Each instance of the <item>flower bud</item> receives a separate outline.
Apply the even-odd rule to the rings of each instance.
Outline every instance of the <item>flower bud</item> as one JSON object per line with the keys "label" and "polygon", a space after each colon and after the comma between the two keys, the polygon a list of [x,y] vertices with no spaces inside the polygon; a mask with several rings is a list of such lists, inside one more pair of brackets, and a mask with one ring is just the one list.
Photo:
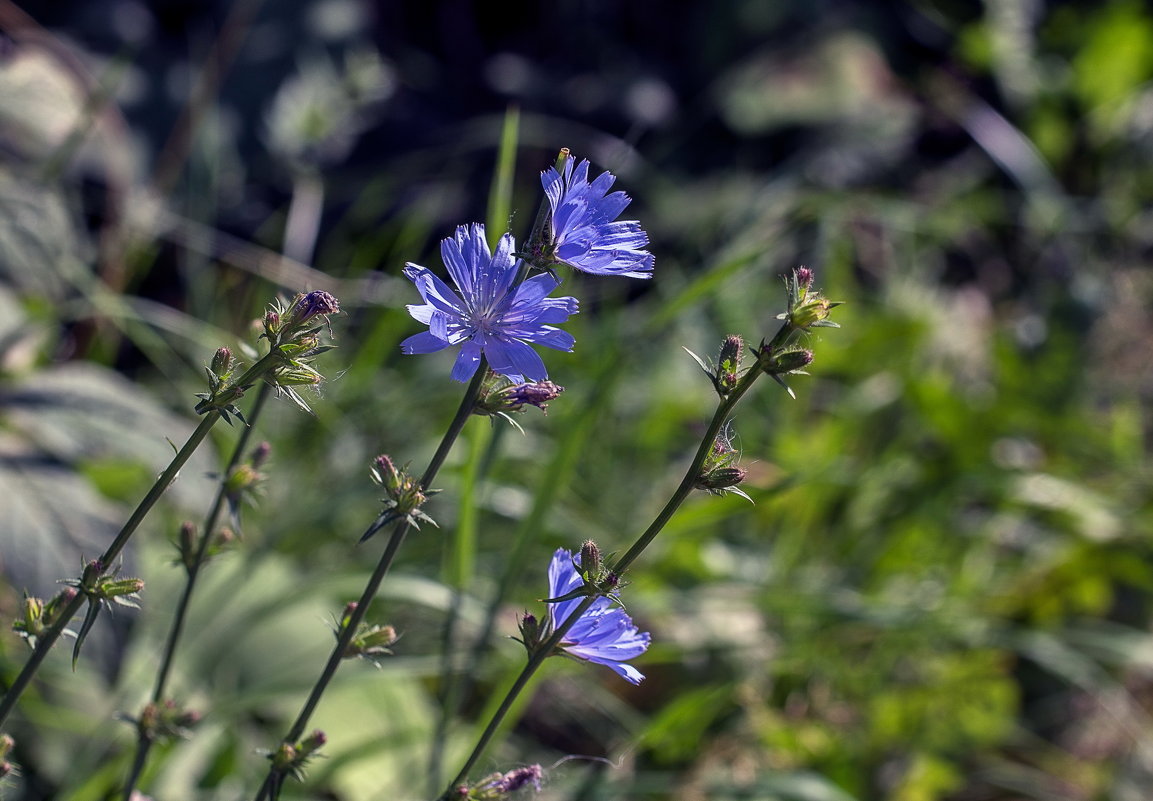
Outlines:
{"label": "flower bud", "polygon": [[[362,624],[360,630],[349,643],[343,654],[343,658],[348,659],[358,657],[364,657],[375,660],[380,657],[392,654],[391,647],[399,638],[393,626],[368,625]],[[346,617],[344,625],[348,625]]]}
{"label": "flower bud", "polygon": [[382,454],[374,458],[373,477],[387,492],[391,496],[400,492],[403,484],[403,475],[388,455]]}
{"label": "flower bud", "polygon": [[805,301],[795,308],[788,316],[789,321],[793,328],[805,330],[817,323],[827,319],[833,306],[828,300],[817,295],[814,299]]}
{"label": "flower bud", "polygon": [[275,311],[268,311],[264,316],[263,321],[264,335],[271,340],[275,339],[281,328],[281,318],[279,313]]}
{"label": "flower bud", "polygon": [[539,622],[533,614],[526,612],[521,618],[518,625],[521,636],[521,640],[530,654],[534,654],[540,644],[541,638],[541,630]]}
{"label": "flower bud", "polygon": [[0,780],[11,774],[15,768],[11,762],[5,761],[0,761]]}
{"label": "flower bud", "polygon": [[104,568],[103,564],[98,560],[92,560],[85,564],[80,581],[81,588],[88,592],[95,589],[97,580],[101,578]]}
{"label": "flower bud", "polygon": [[215,352],[211,365],[211,370],[213,374],[219,378],[226,378],[230,373],[234,364],[234,360],[232,352],[226,347],[221,347]]}
{"label": "flower bud", "polygon": [[726,468],[718,468],[706,474],[702,475],[697,484],[698,488],[704,489],[709,491],[729,489],[743,482],[747,475],[747,471],[739,467],[728,467]]}
{"label": "flower bud", "polygon": [[374,459],[371,473],[373,480],[384,488],[388,497],[384,499],[385,513],[372,528],[368,530],[361,540],[365,541],[379,530],[381,524],[389,520],[400,518],[406,519],[412,527],[419,528],[419,522],[436,523],[420,509],[430,496],[439,490],[424,490],[418,481],[409,475],[405,470],[398,469],[389,456],[382,454]]}
{"label": "flower bud", "polygon": [[298,749],[300,758],[306,757],[314,753],[324,746],[327,742],[327,737],[325,733],[319,729],[300,742]]}
{"label": "flower bud", "polygon": [[722,496],[728,491],[749,498],[742,490],[736,488],[744,480],[748,472],[736,464],[739,458],[739,452],[732,444],[733,434],[730,426],[726,425],[717,435],[702,465],[694,486],[698,489]]}
{"label": "flower bud", "polygon": [[142,591],[145,585],[142,579],[136,578],[115,579],[109,578],[101,580],[96,589],[96,595],[104,600],[113,600],[133,596]]}
{"label": "flower bud", "polygon": [[272,446],[268,441],[262,441],[253,449],[249,460],[253,467],[258,469],[266,463],[270,455]]}
{"label": "flower bud", "polygon": [[744,343],[741,337],[734,335],[728,335],[722,343],[714,376],[714,385],[721,396],[727,396],[737,385],[740,375]]}
{"label": "flower bud", "polygon": [[764,370],[771,375],[781,375],[801,370],[812,362],[814,357],[813,351],[805,349],[792,349],[777,352],[771,355]]}
{"label": "flower bud", "polygon": [[814,272],[809,268],[802,266],[794,270],[794,283],[802,292],[808,290],[812,286],[814,278]]}
{"label": "flower bud", "polygon": [[598,546],[591,540],[586,540],[582,546],[580,552],[580,569],[584,574],[595,578],[599,575],[601,568],[601,555]]}
{"label": "flower bud", "polygon": [[180,557],[179,561],[186,569],[190,569],[194,566],[195,556],[197,550],[196,529],[195,525],[190,521],[184,521],[181,525],[178,535],[177,548]]}
{"label": "flower bud", "polygon": [[353,614],[358,607],[358,603],[355,601],[350,601],[345,606],[340,619],[340,628],[338,629],[338,633],[346,628],[350,624]]}
{"label": "flower bud", "polygon": [[23,621],[17,621],[17,625],[23,624],[18,630],[25,636],[35,636],[41,634],[45,627],[43,619],[45,604],[41,599],[29,596],[25,598]]}
{"label": "flower bud", "polygon": [[54,625],[59,618],[64,608],[74,600],[78,593],[77,589],[70,586],[62,589],[45,604],[42,622],[46,625]]}
{"label": "flower bud", "polygon": [[11,752],[15,745],[14,739],[8,733],[0,733],[0,759],[6,758],[9,753]]}
{"label": "flower bud", "polygon": [[277,750],[269,756],[275,768],[280,771],[285,771],[291,769],[296,763],[298,755],[295,747],[287,743],[281,743]]}

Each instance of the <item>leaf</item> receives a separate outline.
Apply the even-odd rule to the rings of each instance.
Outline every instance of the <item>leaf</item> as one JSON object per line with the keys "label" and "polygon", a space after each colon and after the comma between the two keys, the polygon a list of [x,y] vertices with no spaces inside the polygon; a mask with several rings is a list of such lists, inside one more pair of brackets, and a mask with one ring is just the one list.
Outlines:
{"label": "leaf", "polygon": [[98,617],[102,607],[100,602],[93,600],[89,600],[88,606],[84,620],[76,637],[73,648],[72,659],[72,667],[75,671],[79,657],[81,648],[88,635],[88,634]]}

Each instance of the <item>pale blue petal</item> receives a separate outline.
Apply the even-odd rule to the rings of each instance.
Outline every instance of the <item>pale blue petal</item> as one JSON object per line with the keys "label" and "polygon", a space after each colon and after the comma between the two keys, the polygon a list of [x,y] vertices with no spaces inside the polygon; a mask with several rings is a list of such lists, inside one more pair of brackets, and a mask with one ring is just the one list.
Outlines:
{"label": "pale blue petal", "polygon": [[463,383],[469,380],[475,373],[479,365],[481,356],[481,347],[474,339],[464,343],[454,365],[451,376],[455,380]]}
{"label": "pale blue petal", "polygon": [[409,355],[433,353],[443,349],[449,345],[448,341],[436,337],[428,332],[421,332],[405,339],[401,344],[402,352]]}

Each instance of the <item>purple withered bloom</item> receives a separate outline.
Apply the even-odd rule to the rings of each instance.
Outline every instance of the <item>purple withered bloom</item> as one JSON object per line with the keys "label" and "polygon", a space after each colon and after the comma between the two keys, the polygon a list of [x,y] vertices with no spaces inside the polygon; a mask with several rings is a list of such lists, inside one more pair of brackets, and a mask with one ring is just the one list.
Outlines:
{"label": "purple withered bloom", "polygon": [[[566,633],[558,647],[571,656],[607,666],[633,684],[639,684],[644,677],[638,670],[623,661],[639,656],[647,650],[650,642],[650,633],[639,631],[626,612],[607,598],[600,596]],[[549,566],[549,598],[562,597],[585,584],[574,564],[574,555],[566,549],[557,549]],[[548,630],[552,631],[569,616],[584,599],[577,597],[548,605]]]}
{"label": "purple withered bloom", "polygon": [[578,302],[574,297],[547,298],[561,281],[547,273],[535,275],[514,287],[519,267],[512,235],[504,233],[494,254],[489,251],[483,225],[475,224],[457,227],[454,237],[441,241],[441,255],[459,295],[426,268],[408,262],[403,273],[414,282],[425,304],[406,306],[413,318],[428,325],[430,330],[410,337],[400,344],[405,354],[427,354],[458,344],[463,345],[452,371],[452,378],[463,383],[475,374],[483,352],[492,370],[516,382],[546,380],[546,367],[529,343],[571,352],[575,338],[554,326],[578,311]]}
{"label": "purple withered bloom", "polygon": [[645,279],[653,277],[654,257],[645,248],[650,240],[638,221],[618,221],[614,220],[632,201],[623,191],[608,192],[616,177],[606,171],[591,182],[588,178],[589,162],[583,159],[574,169],[571,157],[564,165],[563,174],[552,168],[542,173],[541,180],[552,210],[550,238],[542,257],[595,275],[615,275]]}

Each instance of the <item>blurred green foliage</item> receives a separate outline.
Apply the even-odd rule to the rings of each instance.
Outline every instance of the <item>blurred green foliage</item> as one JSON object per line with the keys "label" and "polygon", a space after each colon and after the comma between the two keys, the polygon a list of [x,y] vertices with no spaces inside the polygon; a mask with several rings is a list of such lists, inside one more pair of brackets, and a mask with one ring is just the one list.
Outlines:
{"label": "blurred green foliage", "polygon": [[[274,293],[329,288],[344,305],[315,418],[280,403],[257,426],[274,448],[264,500],[244,512],[241,544],[212,565],[194,606],[172,691],[206,716],[191,741],[156,750],[142,786],[152,798],[235,799],[253,791],[266,767],[254,750],[271,747],[296,711],[330,648],[334,616],[360,589],[381,544],[354,545],[379,508],[367,465],[376,452],[424,465],[460,399],[445,355],[405,359],[396,345],[415,329],[403,306],[417,297],[399,271],[406,259],[440,270],[435,242],[488,208],[523,237],[539,202],[537,174],[563,145],[618,173],[652,239],[658,272],[650,285],[566,275],[565,289],[583,300],[574,354],[547,354],[551,377],[568,388],[545,415],[525,414],[523,435],[475,419],[441,475],[430,512],[442,526],[412,536],[369,619],[398,627],[396,655],[379,665],[346,663],[315,720],[331,743],[290,798],[430,798],[425,767],[439,703],[442,627],[460,592],[455,641],[462,664],[499,586],[503,595],[488,653],[449,733],[443,769],[459,764],[524,654],[512,636],[517,611],[537,608],[551,550],[594,538],[606,552],[626,548],[673,489],[713,406],[712,389],[680,347],[712,356],[724,335],[770,336],[785,299],[779,276],[798,264],[813,266],[843,328],[815,339],[812,377],[795,380],[796,402],[765,381],[734,420],[754,503],[702,495],[685,506],[628,577],[627,609],[654,636],[640,688],[625,687],[607,671],[553,659],[505,740],[477,772],[538,760],[549,769],[543,798],[967,801],[971,799],[1144,799],[1153,777],[1153,563],[1150,444],[1153,150],[1153,18],[1142,3],[899,3],[891,10],[930,43],[910,64],[881,22],[837,13],[780,41],[790,16],[753,1],[726,6],[701,53],[717,53],[726,25],[764,34],[766,45],[737,51],[678,120],[646,129],[635,149],[573,116],[491,110],[372,170],[340,166],[408,73],[368,50],[342,60],[306,57],[265,107],[262,161],[244,164],[239,133],[210,101],[200,111],[178,182],[160,187],[107,115],[96,120],[57,59],[22,41],[0,66],[0,128],[9,157],[0,169],[0,496],[4,618],[16,615],[22,590],[46,596],[108,537],[186,429],[201,370],[216,347],[250,339],[250,322]],[[206,454],[136,541],[130,569],[148,581],[140,614],[119,614],[74,674],[55,653],[12,725],[23,776],[5,780],[14,798],[108,799],[129,768],[133,731],[115,717],[144,703],[182,576],[172,563],[178,522],[202,515],[216,462]],[[242,183],[271,164],[285,200],[258,213],[236,199]],[[705,163],[685,134],[700,108],[724,134]],[[88,219],[83,178],[95,170],[120,213]],[[0,635],[0,664],[9,678],[24,660],[23,643]],[[522,147],[489,197],[489,177],[518,130]],[[516,541],[527,542],[524,565],[507,565]],[[219,426],[214,443],[224,452],[237,433]],[[47,174],[66,146],[69,167]]]}

